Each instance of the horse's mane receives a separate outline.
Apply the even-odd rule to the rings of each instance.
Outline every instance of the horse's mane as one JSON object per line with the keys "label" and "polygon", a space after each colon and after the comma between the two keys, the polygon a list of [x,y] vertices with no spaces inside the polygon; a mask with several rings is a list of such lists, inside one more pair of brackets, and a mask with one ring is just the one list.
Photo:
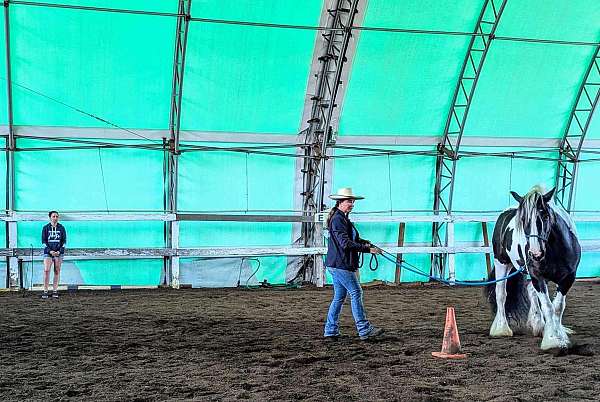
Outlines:
{"label": "horse's mane", "polygon": [[551,201],[549,204],[553,211],[559,215],[567,224],[570,230],[576,238],[578,238],[578,234],[573,220],[572,219],[570,214],[559,205],[554,203]]}
{"label": "horse's mane", "polygon": [[543,190],[541,186],[535,185],[529,192],[523,196],[523,199],[519,205],[517,209],[516,218],[516,230],[521,233],[524,233],[524,223],[529,222],[532,218],[537,218],[537,203],[539,199],[543,196]]}
{"label": "horse's mane", "polygon": [[[524,233],[524,223],[530,221],[532,217],[537,219],[537,203],[539,199],[543,197],[544,190],[541,186],[536,185],[524,196],[522,201],[517,209],[516,216],[516,222],[515,229],[521,233]],[[577,237],[577,232],[573,221],[570,215],[560,206],[551,201],[547,203],[548,207],[563,219],[564,219],[571,232]]]}

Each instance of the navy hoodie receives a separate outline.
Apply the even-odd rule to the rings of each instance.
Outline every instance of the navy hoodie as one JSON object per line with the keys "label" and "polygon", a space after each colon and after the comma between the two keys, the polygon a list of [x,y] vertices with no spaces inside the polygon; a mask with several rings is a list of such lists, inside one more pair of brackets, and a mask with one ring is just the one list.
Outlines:
{"label": "navy hoodie", "polygon": [[358,270],[359,260],[358,252],[368,253],[371,249],[366,241],[360,238],[358,232],[346,214],[345,214],[337,208],[328,224],[329,233],[328,248],[326,259],[326,266],[350,271],[354,271]]}
{"label": "navy hoodie", "polygon": [[43,227],[42,232],[42,242],[45,246],[44,250],[44,254],[49,254],[50,251],[59,251],[62,256],[64,253],[64,246],[67,240],[65,228],[59,222],[55,228],[50,222]]}

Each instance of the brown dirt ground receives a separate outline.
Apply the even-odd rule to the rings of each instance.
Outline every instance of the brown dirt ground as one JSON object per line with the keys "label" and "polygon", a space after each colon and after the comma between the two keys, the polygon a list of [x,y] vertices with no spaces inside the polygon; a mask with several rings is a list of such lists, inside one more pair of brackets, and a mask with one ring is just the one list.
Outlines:
{"label": "brown dirt ground", "polygon": [[[538,339],[523,334],[509,339],[491,339],[486,335],[492,319],[480,289],[427,287],[369,287],[365,289],[365,302],[371,321],[387,329],[386,337],[377,342],[361,342],[357,339],[348,303],[342,314],[343,338],[336,342],[324,342],[320,336],[332,289],[281,290],[277,289],[158,290],[66,293],[58,300],[41,300],[38,294],[0,293],[0,400],[82,399],[91,400],[329,400],[352,401],[381,400],[423,401],[468,400],[506,401],[571,400],[600,400],[600,379],[597,335],[600,327],[596,302],[600,294],[600,285],[579,282],[569,295],[564,322],[578,332],[571,339],[578,345],[567,356],[540,353]],[[447,361],[433,359],[430,352],[440,350],[446,305],[455,305],[463,351],[468,354],[467,360]]]}

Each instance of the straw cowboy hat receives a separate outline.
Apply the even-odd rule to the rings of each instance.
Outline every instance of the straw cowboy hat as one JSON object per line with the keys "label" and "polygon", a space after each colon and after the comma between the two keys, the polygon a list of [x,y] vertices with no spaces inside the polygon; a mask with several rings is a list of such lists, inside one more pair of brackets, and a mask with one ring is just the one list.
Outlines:
{"label": "straw cowboy hat", "polygon": [[353,194],[352,188],[346,187],[348,188],[342,188],[338,189],[337,193],[329,196],[330,199],[337,200],[353,199],[356,200],[364,199],[364,197],[356,195]]}

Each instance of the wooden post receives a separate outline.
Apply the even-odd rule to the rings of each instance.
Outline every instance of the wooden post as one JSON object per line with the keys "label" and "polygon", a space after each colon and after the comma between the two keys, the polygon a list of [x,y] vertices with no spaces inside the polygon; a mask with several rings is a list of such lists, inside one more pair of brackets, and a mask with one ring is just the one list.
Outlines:
{"label": "wooden post", "polygon": [[[399,284],[401,280],[401,267],[398,265],[401,263],[402,259],[402,253],[398,253],[397,255],[396,262],[397,263],[396,267],[394,283]],[[400,247],[404,246],[405,232],[405,222],[401,222],[399,225],[398,234],[398,238],[397,243],[398,247]]]}
{"label": "wooden post", "polygon": [[[170,278],[170,284],[172,288],[179,289],[180,287],[180,265],[179,256],[171,256],[170,259],[169,273],[171,277]],[[179,221],[171,221],[169,227],[170,232],[171,245],[170,245],[173,250],[177,250],[179,247]]]}
{"label": "wooden post", "polygon": [[[487,222],[483,221],[485,222],[482,222],[482,230],[484,242],[484,247],[489,247],[489,238],[487,228]],[[491,256],[489,252],[488,251],[485,255],[486,261],[486,265],[488,276],[488,278],[491,273],[492,269],[491,260]]]}

